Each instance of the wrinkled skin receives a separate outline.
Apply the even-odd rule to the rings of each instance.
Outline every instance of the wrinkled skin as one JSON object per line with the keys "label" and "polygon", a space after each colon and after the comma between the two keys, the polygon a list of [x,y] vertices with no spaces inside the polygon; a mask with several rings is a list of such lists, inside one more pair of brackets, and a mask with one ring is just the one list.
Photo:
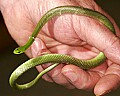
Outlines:
{"label": "wrinkled skin", "polygon": [[[120,31],[113,19],[109,16],[92,0],[35,0],[37,1],[31,0],[0,0],[0,7],[6,24],[9,31],[9,32],[14,39],[20,46],[25,44],[36,25],[43,14],[52,8],[63,5],[72,5],[81,6],[95,10],[100,12],[107,16],[113,23],[116,31],[117,37],[113,34],[104,26],[97,21],[93,19],[84,16],[72,15],[70,14],[58,16],[48,22],[43,28],[36,39],[35,40],[34,44],[26,51],[26,53],[30,58],[39,56],[40,55],[45,52],[52,53],[56,53],[67,54],[76,57],[80,59],[89,59],[95,56],[100,52],[98,51],[103,51],[108,59],[107,58],[106,62],[95,68],[85,71],[73,65],[69,65],[61,64],[47,74],[43,76],[43,79],[50,82],[55,82],[61,85],[65,86],[70,89],[75,88],[88,90],[89,89],[94,89],[94,93],[97,95],[101,95],[106,93],[117,88],[120,84],[120,42],[118,37],[120,37]],[[49,65],[49,64],[46,66],[37,66],[38,71],[40,72]]]}

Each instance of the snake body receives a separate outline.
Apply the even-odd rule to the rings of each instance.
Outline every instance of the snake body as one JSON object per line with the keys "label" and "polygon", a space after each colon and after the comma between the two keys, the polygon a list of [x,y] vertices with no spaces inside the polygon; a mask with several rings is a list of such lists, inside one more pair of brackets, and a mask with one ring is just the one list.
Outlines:
{"label": "snake body", "polygon": [[[62,63],[71,64],[73,64],[82,68],[83,69],[89,69],[97,66],[103,63],[106,59],[104,53],[100,52],[97,56],[92,59],[88,60],[81,60],[68,55],[58,54],[47,54],[37,57],[38,58],[33,58],[27,61],[18,67],[11,75],[9,81],[11,86],[17,89],[26,89],[32,86],[38,81],[40,77],[46,73],[51,70],[58,65]],[[14,51],[15,54],[20,54],[22,53],[29,48],[34,41],[39,32],[46,23],[52,18],[58,15],[67,14],[74,14],[86,16],[97,20],[103,24],[105,26],[113,33],[115,34],[114,26],[113,25],[107,17],[100,13],[96,11],[94,11],[90,9],[85,8],[77,6],[61,6],[52,9],[45,13],[41,19],[39,21],[33,32],[28,41],[25,45],[17,48]],[[35,79],[28,83],[21,85],[17,84],[17,80],[23,73],[32,68],[38,65],[42,64],[46,64],[47,63],[52,63],[54,64],[50,66],[44,70],[40,73],[38,75]]]}

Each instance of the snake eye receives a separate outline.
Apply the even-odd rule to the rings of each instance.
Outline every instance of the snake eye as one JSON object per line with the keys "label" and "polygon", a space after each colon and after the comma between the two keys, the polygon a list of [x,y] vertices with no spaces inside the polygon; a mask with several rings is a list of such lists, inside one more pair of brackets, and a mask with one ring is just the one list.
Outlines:
{"label": "snake eye", "polygon": [[21,51],[17,49],[18,50],[17,53],[21,53]]}

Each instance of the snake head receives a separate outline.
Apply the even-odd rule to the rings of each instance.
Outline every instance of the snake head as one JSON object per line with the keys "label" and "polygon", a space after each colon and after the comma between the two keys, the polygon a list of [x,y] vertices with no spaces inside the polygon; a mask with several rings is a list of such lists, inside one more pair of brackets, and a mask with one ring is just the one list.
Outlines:
{"label": "snake head", "polygon": [[12,52],[15,54],[20,54],[24,52],[24,48],[22,46],[17,48]]}

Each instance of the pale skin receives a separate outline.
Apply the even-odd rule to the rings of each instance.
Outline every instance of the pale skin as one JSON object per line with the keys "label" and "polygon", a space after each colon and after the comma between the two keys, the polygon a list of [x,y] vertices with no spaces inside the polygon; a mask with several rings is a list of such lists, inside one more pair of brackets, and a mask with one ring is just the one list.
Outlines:
{"label": "pale skin", "polygon": [[[55,82],[58,84],[65,86],[70,89],[76,88],[81,89],[87,90],[89,89],[93,89],[95,94],[98,95],[106,94],[106,93],[119,87],[120,83],[120,41],[119,39],[120,35],[120,31],[118,27],[115,23],[113,19],[108,15],[92,0],[35,0],[37,1],[31,0],[0,0],[0,8],[2,13],[9,32],[14,39],[20,46],[25,44],[42,15],[46,12],[52,8],[59,6],[66,5],[73,5],[86,7],[100,12],[107,16],[113,23],[116,31],[117,36],[116,36],[109,31],[106,27],[102,25],[97,21],[87,17],[68,14],[67,15],[63,15],[56,17],[47,23],[43,28],[36,39],[35,40],[34,44],[27,50],[26,54],[31,58],[39,56],[45,53],[45,52],[50,53],[57,53],[66,54],[82,59],[89,59],[95,56],[101,51],[105,54],[107,58],[106,62],[95,68],[86,71],[81,69],[80,68],[73,65],[69,65],[61,64],[47,74],[43,76],[43,79],[50,82]],[[47,66],[37,66],[38,71],[40,72]]]}

